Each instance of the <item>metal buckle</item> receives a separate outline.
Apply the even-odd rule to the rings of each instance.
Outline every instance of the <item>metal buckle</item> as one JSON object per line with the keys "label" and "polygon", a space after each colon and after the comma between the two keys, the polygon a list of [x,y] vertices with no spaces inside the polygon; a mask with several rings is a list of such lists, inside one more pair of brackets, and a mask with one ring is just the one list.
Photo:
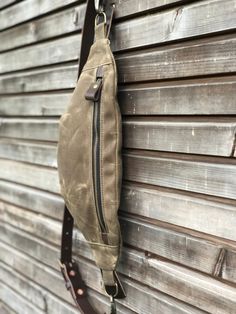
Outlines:
{"label": "metal buckle", "polygon": [[106,295],[107,294],[110,298],[110,300],[114,299],[118,294],[119,290],[118,285],[116,282],[114,286],[115,288],[115,293],[113,294],[109,294],[106,289],[106,285],[105,288]]}
{"label": "metal buckle", "polygon": [[[107,22],[107,17],[105,12],[101,11],[102,12],[97,13],[95,20],[95,25],[96,27],[99,23],[99,18],[102,17],[103,19],[103,23],[106,24]],[[101,24],[101,21],[100,22]]]}

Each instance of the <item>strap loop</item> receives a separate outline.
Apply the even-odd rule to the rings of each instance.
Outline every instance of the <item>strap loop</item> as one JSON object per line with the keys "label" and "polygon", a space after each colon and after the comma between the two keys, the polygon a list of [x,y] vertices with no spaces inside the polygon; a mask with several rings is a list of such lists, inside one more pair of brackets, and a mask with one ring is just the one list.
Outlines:
{"label": "strap loop", "polygon": [[[99,23],[103,23],[106,24],[107,22],[107,20],[106,13],[102,11],[102,12],[97,13],[95,20],[95,25],[96,27]],[[101,16],[103,20],[101,22],[100,20]]]}

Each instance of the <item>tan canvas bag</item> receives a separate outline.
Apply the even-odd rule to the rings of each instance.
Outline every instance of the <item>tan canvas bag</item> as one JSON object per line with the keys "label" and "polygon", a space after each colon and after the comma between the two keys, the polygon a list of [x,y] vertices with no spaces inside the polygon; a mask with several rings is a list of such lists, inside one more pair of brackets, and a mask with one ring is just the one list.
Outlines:
{"label": "tan canvas bag", "polygon": [[[79,78],[70,102],[65,112],[61,117],[59,125],[58,162],[58,170],[61,189],[61,193],[65,201],[65,211],[62,238],[61,267],[68,288],[71,292],[76,303],[84,313],[95,313],[88,301],[85,292],[86,288],[81,278],[77,264],[72,258],[72,231],[74,222],[90,245],[93,252],[96,264],[100,268],[106,292],[111,297],[112,307],[112,313],[115,313],[114,298],[122,298],[126,296],[116,272],[117,265],[122,244],[119,223],[117,213],[119,207],[122,171],[121,156],[121,117],[117,97],[117,79],[116,66],[108,37],[111,21],[107,24],[107,18],[104,11],[95,16],[94,1],[88,1],[83,35]],[[94,42],[91,47],[85,65],[81,64],[82,60],[86,59],[84,47],[89,47],[88,31],[87,26],[90,19],[89,27],[91,31],[91,19],[95,17],[93,24],[95,19]]]}

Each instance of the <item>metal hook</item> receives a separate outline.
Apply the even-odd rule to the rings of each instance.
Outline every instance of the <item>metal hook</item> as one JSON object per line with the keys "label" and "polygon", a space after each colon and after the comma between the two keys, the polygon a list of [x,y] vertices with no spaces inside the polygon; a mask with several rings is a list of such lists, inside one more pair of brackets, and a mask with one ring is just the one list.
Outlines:
{"label": "metal hook", "polygon": [[103,0],[94,0],[95,9],[97,13],[100,13],[104,11],[103,2]]}

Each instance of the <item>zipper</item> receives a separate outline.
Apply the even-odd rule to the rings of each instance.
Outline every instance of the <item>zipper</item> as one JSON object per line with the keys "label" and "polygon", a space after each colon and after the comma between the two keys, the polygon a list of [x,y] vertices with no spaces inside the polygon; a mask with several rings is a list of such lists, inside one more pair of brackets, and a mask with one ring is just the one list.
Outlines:
{"label": "zipper", "polygon": [[88,90],[85,97],[88,99],[93,100],[94,104],[93,109],[92,144],[92,169],[93,177],[94,195],[96,211],[103,240],[105,244],[108,244],[108,239],[107,235],[108,231],[106,226],[103,208],[102,196],[101,175],[101,96],[103,73],[103,67],[101,66],[97,68],[96,77],[96,83],[93,83]]}

